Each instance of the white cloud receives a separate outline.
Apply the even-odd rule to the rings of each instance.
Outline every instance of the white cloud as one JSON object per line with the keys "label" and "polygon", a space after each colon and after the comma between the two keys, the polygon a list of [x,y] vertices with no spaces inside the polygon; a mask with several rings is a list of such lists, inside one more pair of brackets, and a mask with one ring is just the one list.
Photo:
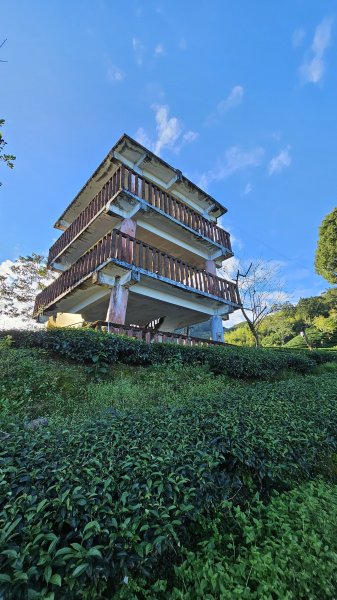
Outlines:
{"label": "white cloud", "polygon": [[182,139],[183,143],[190,143],[196,141],[196,140],[198,137],[198,133],[191,130],[190,130],[183,135]]}
{"label": "white cloud", "polygon": [[312,48],[313,52],[318,55],[322,56],[324,52],[328,46],[330,42],[331,35],[331,31],[333,20],[332,18],[326,18],[317,26],[314,37]]}
{"label": "white cloud", "polygon": [[290,154],[290,146],[280,151],[279,154],[272,158],[269,163],[268,167],[268,171],[269,175],[281,172],[285,168],[289,167],[292,161]]}
{"label": "white cloud", "polygon": [[160,56],[164,54],[164,45],[161,43],[160,43],[156,45],[155,50],[154,52],[155,56]]}
{"label": "white cloud", "polygon": [[0,276],[6,276],[6,277],[11,274],[11,267],[15,264],[12,260],[8,259],[7,259],[0,263]]}
{"label": "white cloud", "polygon": [[227,98],[219,102],[217,106],[217,112],[221,115],[240,104],[243,98],[244,93],[244,89],[242,85],[234,86]]}
{"label": "white cloud", "polygon": [[139,38],[133,36],[132,41],[132,45],[135,57],[136,63],[139,67],[143,65],[145,47],[143,43]]}
{"label": "white cloud", "polygon": [[158,155],[160,155],[163,149],[167,148],[171,149],[175,152],[179,152],[185,144],[194,142],[198,136],[197,132],[190,130],[184,133],[184,127],[182,122],[178,117],[169,117],[169,107],[165,105],[156,104],[151,107],[155,113],[156,130],[157,134],[156,140],[152,141],[145,130],[141,127],[137,130],[136,137],[137,141],[138,141],[150,149]]}
{"label": "white cloud", "polygon": [[108,67],[107,72],[107,79],[112,83],[116,83],[121,81],[126,78],[125,77],[125,73],[121,69],[114,65],[112,65]]}
{"label": "white cloud", "polygon": [[244,88],[240,85],[235,85],[232,89],[228,96],[217,104],[216,108],[213,112],[209,114],[206,120],[206,125],[208,125],[215,122],[218,118],[222,116],[230,110],[238,106],[242,101],[244,94]]}
{"label": "white cloud", "polygon": [[[242,314],[241,310],[237,310],[229,315],[229,319],[226,321],[224,321],[224,327],[228,329],[233,327],[238,324],[245,321],[245,319]],[[225,343],[226,341],[226,332],[225,334]]]}
{"label": "white cloud", "polygon": [[173,147],[180,136],[182,132],[182,122],[176,117],[169,117],[169,110],[168,106],[160,105],[154,105],[157,134],[157,139],[155,143],[155,153],[159,155],[164,146]]}
{"label": "white cloud", "polygon": [[298,48],[302,43],[304,39],[305,35],[305,30],[302,28],[298,28],[293,32],[292,39],[292,44],[294,48]]}
{"label": "white cloud", "polygon": [[325,18],[316,28],[314,37],[310,52],[309,58],[304,61],[300,68],[300,73],[303,81],[311,83],[320,83],[325,71],[324,54],[331,41],[331,31],[333,22],[333,18]]}
{"label": "white cloud", "polygon": [[201,175],[199,182],[199,186],[205,189],[209,186],[209,184],[215,181],[220,181],[228,177],[238,171],[244,170],[250,167],[256,167],[262,164],[264,156],[264,149],[261,147],[256,147],[250,150],[243,150],[237,146],[233,146],[226,150],[223,160],[219,161],[218,162],[214,169],[208,171]]}
{"label": "white cloud", "polygon": [[252,187],[251,183],[247,183],[244,189],[244,195],[246,195],[250,194],[253,188]]}
{"label": "white cloud", "polygon": [[153,149],[153,144],[149,137],[144,129],[145,128],[140,127],[137,131],[135,137],[136,141],[137,141],[144,146],[150,149]]}

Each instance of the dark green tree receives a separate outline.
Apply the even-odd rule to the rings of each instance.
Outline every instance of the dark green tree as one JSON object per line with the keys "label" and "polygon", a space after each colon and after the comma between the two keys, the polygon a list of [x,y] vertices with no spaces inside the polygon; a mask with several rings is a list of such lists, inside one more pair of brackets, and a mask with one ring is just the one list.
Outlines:
{"label": "dark green tree", "polygon": [[328,288],[322,295],[327,306],[330,312],[333,311],[337,311],[337,288]]}
{"label": "dark green tree", "polygon": [[337,284],[337,208],[336,208],[324,218],[319,230],[319,237],[316,251],[315,264],[316,272],[327,280],[330,284]]}
{"label": "dark green tree", "polygon": [[326,302],[322,296],[313,296],[315,297],[301,298],[296,307],[296,318],[304,324],[307,325],[311,325],[315,317],[322,316],[327,317],[329,313],[328,307]]}

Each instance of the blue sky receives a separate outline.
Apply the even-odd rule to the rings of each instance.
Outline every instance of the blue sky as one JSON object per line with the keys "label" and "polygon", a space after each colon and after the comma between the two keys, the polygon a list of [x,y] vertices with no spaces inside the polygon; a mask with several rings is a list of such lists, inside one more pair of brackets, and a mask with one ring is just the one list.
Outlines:
{"label": "blue sky", "polygon": [[335,1],[286,0],[282,3],[269,0],[231,2],[223,0],[158,0],[100,1],[74,0],[24,1],[14,0],[1,6],[0,39],[8,38],[0,57],[8,62],[0,64],[1,100],[0,117],[6,119],[4,133],[8,143],[7,150],[18,155],[13,172],[1,165],[0,212],[0,262],[33,252],[45,253],[59,234],[51,226],[123,132],[136,137],[193,180],[202,185],[229,209],[221,224],[232,233],[236,255],[241,259],[262,258],[280,262],[287,290],[294,299],[323,291],[328,285],[314,273],[314,255],[320,221],[337,205],[337,84],[337,11]]}

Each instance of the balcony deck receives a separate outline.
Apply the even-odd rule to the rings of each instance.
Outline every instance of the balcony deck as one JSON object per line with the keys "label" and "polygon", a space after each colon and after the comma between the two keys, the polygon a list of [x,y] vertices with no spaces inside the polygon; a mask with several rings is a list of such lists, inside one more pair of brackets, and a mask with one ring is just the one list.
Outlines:
{"label": "balcony deck", "polygon": [[50,249],[48,259],[49,264],[53,263],[96,218],[100,214],[105,211],[110,202],[117,201],[121,192],[134,196],[137,200],[146,202],[150,207],[167,215],[196,235],[224,249],[226,257],[232,256],[232,251],[229,233],[224,230],[189,207],[182,202],[122,164],[119,168],[88,205],[63,233]]}
{"label": "balcony deck", "polygon": [[68,270],[63,272],[55,281],[37,296],[34,309],[34,317],[39,316],[46,309],[79,286],[94,273],[110,263],[114,263],[124,269],[133,270],[191,292],[219,300],[232,306],[234,310],[240,307],[241,303],[237,287],[234,283],[198,269],[139,240],[114,229],[77,260]]}

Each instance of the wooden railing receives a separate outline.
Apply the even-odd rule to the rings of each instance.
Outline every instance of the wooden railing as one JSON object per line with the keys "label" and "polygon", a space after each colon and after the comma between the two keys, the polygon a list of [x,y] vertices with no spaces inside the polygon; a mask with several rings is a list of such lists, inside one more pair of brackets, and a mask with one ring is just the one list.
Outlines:
{"label": "wooden railing", "polygon": [[127,268],[137,267],[151,276],[165,279],[198,291],[224,299],[236,305],[241,305],[237,287],[234,283],[218,277],[209,273],[204,270],[200,270],[184,262],[115,229],[105,236],[92,248],[79,258],[68,270],[63,272],[57,279],[37,296],[33,315],[37,316],[47,306],[53,303],[56,299],[70,291],[94,272],[97,268],[110,261],[120,263]]}
{"label": "wooden railing", "polygon": [[232,251],[229,233],[224,230],[163,190],[122,164],[101,190],[53,245],[50,249],[48,259],[49,264],[84,230],[91,221],[117,193],[123,189],[146,201],[147,203],[174,218],[197,233],[226,248],[230,255]]}
{"label": "wooden railing", "polygon": [[134,325],[123,325],[102,321],[98,321],[87,324],[91,329],[102,330],[112,334],[123,335],[150,343],[174,343],[180,345],[189,346],[202,345],[200,346],[217,345],[223,346],[224,342],[211,340],[203,338],[196,337],[174,332],[167,332],[146,327],[142,327]]}

